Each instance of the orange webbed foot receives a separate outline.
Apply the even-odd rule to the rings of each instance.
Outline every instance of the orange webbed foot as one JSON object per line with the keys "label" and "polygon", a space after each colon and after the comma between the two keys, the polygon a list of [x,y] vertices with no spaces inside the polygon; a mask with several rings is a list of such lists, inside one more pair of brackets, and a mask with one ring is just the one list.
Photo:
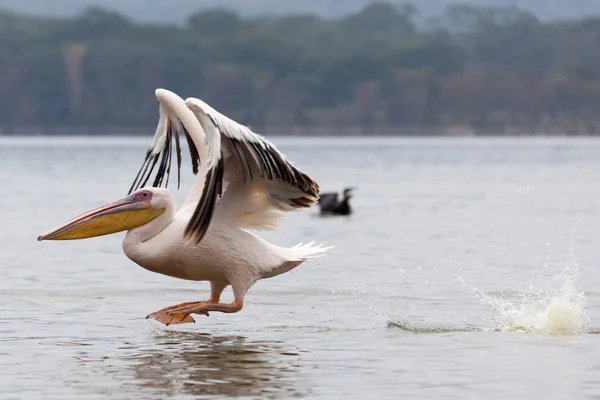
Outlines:
{"label": "orange webbed foot", "polygon": [[165,325],[166,326],[179,324],[190,323],[195,323],[194,319],[191,315],[187,314],[171,314],[167,311],[163,309],[152,313],[147,316],[146,319],[151,318]]}
{"label": "orange webbed foot", "polygon": [[209,303],[205,301],[200,301],[202,302],[197,302],[185,303],[175,307],[166,310],[167,315],[184,315],[195,314],[209,316],[208,309],[207,311],[207,306]]}
{"label": "orange webbed foot", "polygon": [[[206,302],[185,302],[172,306],[166,307],[162,309],[152,313],[147,316],[146,319],[152,318],[163,324],[167,326],[171,325],[187,323],[195,323],[195,321],[190,312],[185,312],[179,311],[180,309],[185,310],[186,308],[199,306],[197,305],[202,304],[206,304]],[[208,312],[204,314],[208,316]]]}

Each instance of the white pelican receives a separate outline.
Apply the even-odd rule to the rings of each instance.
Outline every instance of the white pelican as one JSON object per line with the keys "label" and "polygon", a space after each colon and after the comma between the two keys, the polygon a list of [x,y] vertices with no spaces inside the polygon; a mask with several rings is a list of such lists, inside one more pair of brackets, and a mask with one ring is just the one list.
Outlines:
{"label": "white pelican", "polygon": [[[241,310],[246,292],[257,280],[276,276],[289,271],[308,259],[320,255],[329,249],[311,243],[287,248],[276,246],[256,236],[249,231],[276,229],[285,212],[312,206],[317,201],[319,188],[315,181],[295,167],[269,142],[249,129],[224,116],[199,99],[189,98],[185,100],[165,89],[157,89],[155,93],[159,104],[159,120],[153,142],[146,152],[145,160],[126,197],[82,214],[61,226],[40,236],[37,240],[64,240],[89,238],[128,230],[121,245],[127,257],[145,269],[181,279],[210,282],[211,292],[209,300],[181,303],[147,315],[167,325],[194,322],[190,314],[208,315],[210,311],[233,313]],[[168,185],[173,145],[176,150],[179,186],[181,155],[179,135],[182,131],[185,135],[190,149],[193,172],[198,175],[197,181],[181,208],[177,212],[174,198],[166,188],[161,188],[163,181]],[[235,300],[230,304],[219,303],[221,292],[231,284]],[[144,187],[157,164],[158,168],[151,187]]]}

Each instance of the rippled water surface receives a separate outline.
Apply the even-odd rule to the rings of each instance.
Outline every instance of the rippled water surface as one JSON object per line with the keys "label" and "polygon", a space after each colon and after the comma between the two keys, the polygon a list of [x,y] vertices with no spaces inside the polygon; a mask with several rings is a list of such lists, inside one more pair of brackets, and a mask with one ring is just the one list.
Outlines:
{"label": "rippled water surface", "polygon": [[[317,179],[324,191],[357,185],[353,204],[357,212],[349,218],[319,218],[315,210],[290,215],[283,230],[261,235],[282,246],[316,239],[336,246],[328,255],[275,278],[258,282],[249,292],[241,313],[196,318],[197,324],[166,328],[145,320],[145,314],[178,302],[206,299],[209,283],[181,281],[146,271],[129,261],[121,251],[122,234],[80,241],[36,242],[36,236],[84,211],[123,196],[137,172],[151,138],[0,138],[0,180],[3,192],[0,210],[0,399],[329,398],[437,398],[456,399],[495,398],[570,399],[600,397],[600,185],[600,142],[588,139],[305,139],[271,138],[296,164]],[[181,203],[194,179],[186,163],[178,199]]]}

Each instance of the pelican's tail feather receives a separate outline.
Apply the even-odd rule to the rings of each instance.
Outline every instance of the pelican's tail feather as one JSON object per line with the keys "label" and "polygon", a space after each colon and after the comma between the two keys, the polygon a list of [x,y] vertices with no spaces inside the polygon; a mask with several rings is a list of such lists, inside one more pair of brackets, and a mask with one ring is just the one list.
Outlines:
{"label": "pelican's tail feather", "polygon": [[306,244],[299,244],[290,248],[279,248],[279,254],[283,257],[284,261],[277,265],[275,268],[271,268],[262,272],[261,279],[273,277],[289,271],[293,269],[304,262],[314,258],[322,256],[325,252],[334,246],[324,247],[324,243],[315,247],[314,241]]}
{"label": "pelican's tail feather", "polygon": [[309,259],[323,256],[326,251],[331,249],[335,246],[324,247],[324,243],[319,245],[315,246],[314,241],[306,244],[301,243],[296,245],[289,249],[292,257],[289,261],[305,261]]}

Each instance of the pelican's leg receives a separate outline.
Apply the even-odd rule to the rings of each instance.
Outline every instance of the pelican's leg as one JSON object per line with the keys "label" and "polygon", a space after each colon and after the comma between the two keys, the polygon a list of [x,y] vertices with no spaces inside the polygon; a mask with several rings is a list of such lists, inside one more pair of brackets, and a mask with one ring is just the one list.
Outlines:
{"label": "pelican's leg", "polygon": [[226,313],[234,313],[240,311],[243,307],[243,299],[235,299],[232,303],[228,304],[220,303],[216,303],[200,302],[172,309],[166,312],[167,315],[176,316],[182,316],[189,317],[189,314],[199,314],[208,315],[208,311],[216,311]]}
{"label": "pelican's leg", "polygon": [[[186,314],[173,311],[183,308],[194,307],[198,308],[202,305],[207,304],[218,303],[222,292],[228,284],[223,282],[215,282],[211,281],[211,295],[207,301],[185,302],[164,308],[150,314],[145,319],[152,318],[168,326],[169,325],[185,323],[193,323],[196,321],[188,313]],[[196,314],[209,315],[207,311],[203,312],[196,312]]]}
{"label": "pelican's leg", "polygon": [[[240,311],[243,307],[243,299],[246,292],[253,282],[248,283],[244,282],[240,283],[233,282],[232,286],[234,294],[234,300],[231,304],[218,303],[218,297],[216,302],[199,302],[195,304],[188,304],[168,310],[166,314],[171,316],[175,315],[188,317],[191,314],[199,314],[208,315],[208,311],[213,311],[227,313],[234,313]],[[211,288],[214,289],[213,283],[211,281]],[[223,289],[218,293],[220,294]]]}
{"label": "pelican's leg", "polygon": [[206,303],[219,303],[220,299],[220,297],[223,291],[229,284],[225,282],[210,281],[211,289],[211,294],[209,299]]}

